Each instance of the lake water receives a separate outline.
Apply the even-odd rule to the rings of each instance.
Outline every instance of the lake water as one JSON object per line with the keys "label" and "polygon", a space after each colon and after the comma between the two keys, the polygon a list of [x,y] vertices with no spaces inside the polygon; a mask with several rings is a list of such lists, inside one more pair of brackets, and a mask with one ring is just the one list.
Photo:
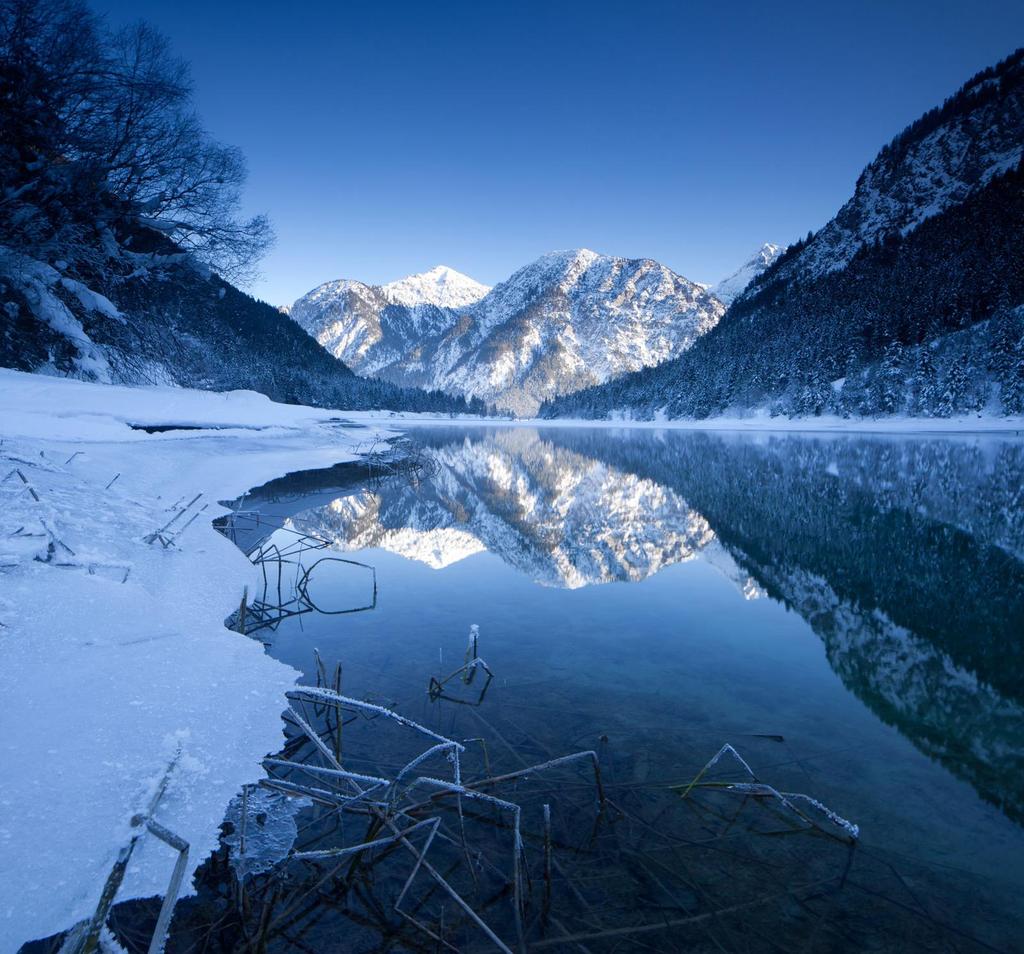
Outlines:
{"label": "lake water", "polygon": [[[320,609],[361,611],[337,615],[304,614],[260,633],[272,654],[315,679],[314,648],[329,672],[340,662],[345,695],[382,702],[452,738],[486,738],[495,775],[573,751],[594,749],[614,808],[589,842],[577,831],[590,796],[583,770],[536,797],[553,806],[555,839],[563,848],[561,920],[530,937],[543,948],[572,950],[1024,950],[1024,467],[1024,442],[1009,439],[778,435],[673,431],[439,426],[412,430],[430,472],[419,482],[402,475],[369,483],[358,468],[299,474],[256,490],[241,505],[284,527],[272,536],[284,547],[298,532],[327,540],[354,564],[325,564],[309,576],[309,595]],[[855,848],[797,823],[782,807],[713,788],[679,791],[726,742],[735,747],[764,784],[813,797],[861,829]],[[316,950],[382,950],[396,941],[366,919],[321,905],[304,943]],[[462,666],[470,624],[479,625],[479,651],[495,678],[446,683],[441,699],[428,696],[427,685]],[[465,930],[453,943],[459,950],[494,948]],[[727,757],[706,778],[744,779]],[[524,825],[538,831],[540,801],[524,804]],[[365,772],[387,749],[370,746],[359,756]],[[263,524],[239,542],[249,546],[268,532]],[[339,929],[349,940],[339,947],[322,946]]]}

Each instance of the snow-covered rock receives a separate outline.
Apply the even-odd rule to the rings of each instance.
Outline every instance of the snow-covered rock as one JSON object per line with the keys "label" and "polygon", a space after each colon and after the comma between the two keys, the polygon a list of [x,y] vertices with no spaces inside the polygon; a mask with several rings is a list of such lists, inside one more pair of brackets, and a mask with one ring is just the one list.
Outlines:
{"label": "snow-covered rock", "polygon": [[701,286],[648,259],[624,259],[580,249],[547,254],[490,290],[444,267],[388,285],[372,287],[350,279],[326,283],[296,301],[291,316],[336,357],[361,374],[482,399],[521,414],[533,413],[544,399],[603,382],[619,374],[658,364],[687,350],[699,336],[714,327],[725,309],[720,301]]}
{"label": "snow-covered rock", "polygon": [[738,269],[714,285],[708,290],[727,306],[745,290],[752,281],[769,267],[779,256],[783,250],[782,246],[766,242],[755,254]]}

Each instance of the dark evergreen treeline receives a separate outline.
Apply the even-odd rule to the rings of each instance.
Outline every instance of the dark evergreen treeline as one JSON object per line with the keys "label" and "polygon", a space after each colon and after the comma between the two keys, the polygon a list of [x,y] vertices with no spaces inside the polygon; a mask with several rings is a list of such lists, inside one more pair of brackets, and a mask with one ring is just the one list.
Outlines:
{"label": "dark evergreen treeline", "polygon": [[1024,48],[1020,48],[995,65],[985,68],[973,76],[954,94],[946,99],[941,105],[929,110],[893,138],[879,153],[876,163],[880,161],[893,166],[897,164],[911,144],[919,141],[954,118],[971,112],[989,103],[996,102],[1005,96],[1009,87],[1020,83],[1020,73],[1024,63]]}
{"label": "dark evergreen treeline", "polygon": [[947,416],[991,407],[1006,413],[1024,413],[1024,220],[1024,165],[994,178],[964,202],[928,219],[906,235],[895,233],[861,249],[846,268],[803,281],[771,276],[732,306],[719,325],[677,360],[547,403],[542,416],[603,416],[615,410],[632,409],[640,417],[663,410],[671,417],[707,417],[738,409],[765,407],[775,414],[806,415],[833,413],[844,415],[912,414],[922,416]]}

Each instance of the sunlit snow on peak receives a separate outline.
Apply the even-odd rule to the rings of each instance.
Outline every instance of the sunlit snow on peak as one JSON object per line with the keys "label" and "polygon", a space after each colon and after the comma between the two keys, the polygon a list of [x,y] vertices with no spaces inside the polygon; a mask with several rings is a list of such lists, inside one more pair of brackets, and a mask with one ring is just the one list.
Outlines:
{"label": "sunlit snow on peak", "polygon": [[409,307],[426,304],[447,308],[466,307],[479,301],[490,291],[489,287],[445,265],[439,265],[425,272],[408,276],[381,286],[381,291],[390,302]]}
{"label": "sunlit snow on peak", "polygon": [[744,291],[752,281],[773,263],[783,251],[783,246],[771,243],[764,243],[753,256],[738,269],[715,285],[711,287],[711,291],[719,300],[728,305]]}

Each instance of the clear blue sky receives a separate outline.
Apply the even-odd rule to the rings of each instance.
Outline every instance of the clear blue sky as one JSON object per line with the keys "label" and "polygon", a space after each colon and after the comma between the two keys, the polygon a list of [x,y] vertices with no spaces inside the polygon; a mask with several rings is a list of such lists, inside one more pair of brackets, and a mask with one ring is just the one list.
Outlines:
{"label": "clear blue sky", "polygon": [[851,192],[858,173],[887,139],[982,68],[1024,43],[1024,3],[1019,0],[844,2],[526,2],[354,2],[195,0],[94,0],[113,25],[142,16],[162,29],[192,66],[203,120],[220,139],[242,147],[251,166],[246,208],[270,214],[279,239],[252,291],[273,303],[288,303],[322,281],[344,276],[379,283],[444,263],[491,285],[547,250],[583,246],[611,254],[654,257],[694,280],[715,281],[765,241],[788,242],[826,221]]}

